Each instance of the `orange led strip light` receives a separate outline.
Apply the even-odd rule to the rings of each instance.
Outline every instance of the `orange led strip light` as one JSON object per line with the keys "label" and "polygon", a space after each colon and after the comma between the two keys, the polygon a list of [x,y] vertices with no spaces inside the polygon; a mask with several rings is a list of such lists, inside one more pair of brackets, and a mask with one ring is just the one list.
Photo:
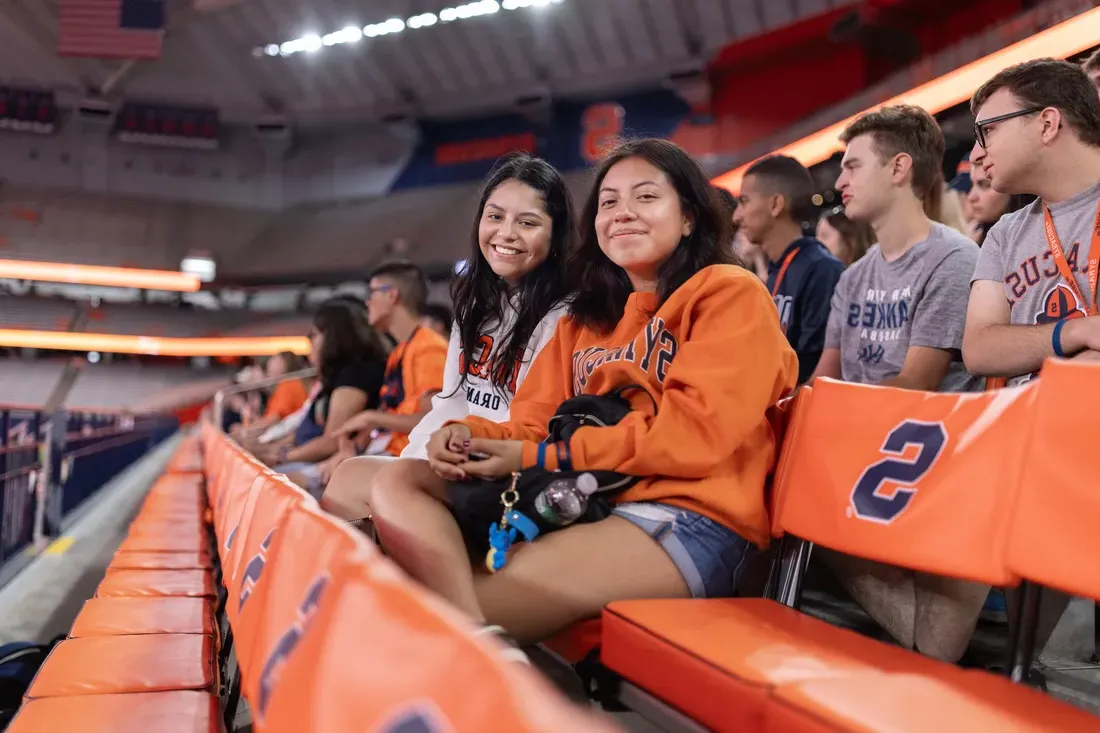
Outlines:
{"label": "orange led strip light", "polygon": [[[1022,62],[1045,57],[1066,58],[1091,48],[1100,40],[1100,8],[1095,8],[894,97],[774,151],[797,159],[805,165],[812,166],[843,150],[839,137],[847,125],[861,114],[883,106],[906,103],[922,107],[934,115],[970,99],[980,85],[1005,68]],[[714,178],[711,182],[736,194],[739,190],[744,174],[752,163],[748,163]]]}
{"label": "orange led strip light", "polygon": [[30,348],[77,351],[185,357],[194,356],[265,356],[287,351],[302,355],[310,352],[310,341],[304,337],[196,338],[179,338],[0,329],[0,346],[16,348]]}
{"label": "orange led strip light", "polygon": [[6,260],[0,260],[0,278],[20,279],[35,281],[183,292],[197,292],[201,285],[198,277],[180,272],[58,263]]}

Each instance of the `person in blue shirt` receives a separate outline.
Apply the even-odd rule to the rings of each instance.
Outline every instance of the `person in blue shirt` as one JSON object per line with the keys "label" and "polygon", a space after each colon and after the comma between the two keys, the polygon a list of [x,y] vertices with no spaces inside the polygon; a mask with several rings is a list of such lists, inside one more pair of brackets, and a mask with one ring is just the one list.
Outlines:
{"label": "person in blue shirt", "polygon": [[756,162],[747,170],[742,182],[739,205],[734,215],[735,222],[749,242],[760,248],[768,262],[767,286],[778,309],[782,326],[799,359],[799,384],[807,381],[813,373],[823,350],[832,294],[845,266],[818,240],[805,234],[816,222],[816,208],[812,202],[815,186],[811,173],[794,158],[773,154]]}

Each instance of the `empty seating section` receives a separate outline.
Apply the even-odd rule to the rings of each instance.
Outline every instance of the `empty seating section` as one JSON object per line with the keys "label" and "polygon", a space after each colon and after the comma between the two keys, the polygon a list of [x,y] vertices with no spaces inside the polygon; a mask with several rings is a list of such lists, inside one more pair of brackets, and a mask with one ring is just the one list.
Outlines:
{"label": "empty seating section", "polygon": [[198,337],[216,336],[258,320],[263,322],[264,316],[245,309],[214,310],[197,308],[193,309],[181,309],[165,305],[105,304],[91,310],[84,330],[88,332],[143,336]]}
{"label": "empty seating section", "polygon": [[[228,382],[229,372],[219,367],[207,370],[200,370],[181,365],[151,365],[129,362],[107,364],[85,364],[67,399],[68,404],[82,407],[115,409],[125,407],[134,409],[153,405],[172,396],[173,391],[187,396],[195,387],[207,387],[205,394],[200,394],[199,399],[211,396],[213,392]],[[27,362],[22,362],[24,371],[33,371],[26,368]],[[32,362],[37,366],[40,362]]]}
{"label": "empty seating section", "polygon": [[210,309],[197,307],[189,309],[160,304],[111,303],[92,308],[66,298],[0,295],[0,328],[6,329],[65,332],[71,330],[79,312],[83,309],[88,313],[81,331],[88,333],[185,338],[229,335],[300,336],[308,334],[310,318],[261,313],[245,308]]}
{"label": "empty seating section", "polygon": [[55,331],[66,331],[70,328],[78,313],[78,307],[74,301],[41,297],[1,295],[0,300],[0,328],[8,329]]}
{"label": "empty seating section", "polygon": [[176,270],[182,258],[191,251],[211,251],[229,255],[240,249],[260,233],[272,216],[268,211],[203,205],[23,186],[5,185],[0,211],[5,226],[0,246],[1,258]]}
{"label": "empty seating section", "polygon": [[51,360],[31,361],[15,359],[0,359],[0,403],[7,405],[41,406],[46,402],[57,383],[65,366],[65,362],[61,360]]}
{"label": "empty seating section", "polygon": [[104,733],[163,730],[209,733],[225,731],[239,691],[248,699],[255,731],[424,730],[611,731],[605,724],[563,699],[532,671],[511,664],[458,615],[419,590],[359,533],[322,512],[312,498],[250,457],[209,425],[201,440],[188,440],[156,482],[93,598],[86,602],[67,638],[54,648],[27,692],[25,703],[8,730],[16,733],[50,730]]}

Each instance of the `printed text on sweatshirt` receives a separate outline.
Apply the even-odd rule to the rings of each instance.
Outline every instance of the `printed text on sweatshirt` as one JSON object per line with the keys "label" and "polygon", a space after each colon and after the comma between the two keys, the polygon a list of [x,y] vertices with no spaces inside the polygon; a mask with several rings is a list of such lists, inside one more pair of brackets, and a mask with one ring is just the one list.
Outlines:
{"label": "printed text on sweatshirt", "polygon": [[[723,265],[705,268],[682,285],[655,313],[656,295],[636,292],[629,297],[623,318],[609,335],[578,327],[571,317],[564,317],[512,401],[510,422],[498,423],[473,416],[464,420],[475,437],[524,440],[523,466],[536,464],[537,443],[545,438],[548,420],[564,400],[581,393],[602,394],[629,383],[643,386],[659,405],[654,417],[649,399],[637,393],[630,398],[636,410],[614,426],[580,428],[568,447],[573,469],[613,470],[645,478],[617,497],[620,502],[657,502],[688,509],[710,517],[760,545],[768,543],[768,522],[764,500],[764,482],[775,461],[776,445],[766,411],[796,386],[798,360],[781,330],[776,308],[765,286],[749,270]],[[551,462],[556,451],[546,451]]]}

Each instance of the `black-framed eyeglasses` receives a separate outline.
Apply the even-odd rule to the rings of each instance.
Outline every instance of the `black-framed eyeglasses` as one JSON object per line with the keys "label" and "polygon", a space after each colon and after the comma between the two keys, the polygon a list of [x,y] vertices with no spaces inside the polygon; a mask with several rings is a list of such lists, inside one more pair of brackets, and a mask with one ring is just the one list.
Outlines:
{"label": "black-framed eyeglasses", "polygon": [[996,116],[984,120],[976,121],[974,125],[974,133],[979,146],[984,149],[986,146],[986,139],[985,134],[986,128],[990,125],[1018,117],[1041,112],[1046,107],[1032,107]]}

